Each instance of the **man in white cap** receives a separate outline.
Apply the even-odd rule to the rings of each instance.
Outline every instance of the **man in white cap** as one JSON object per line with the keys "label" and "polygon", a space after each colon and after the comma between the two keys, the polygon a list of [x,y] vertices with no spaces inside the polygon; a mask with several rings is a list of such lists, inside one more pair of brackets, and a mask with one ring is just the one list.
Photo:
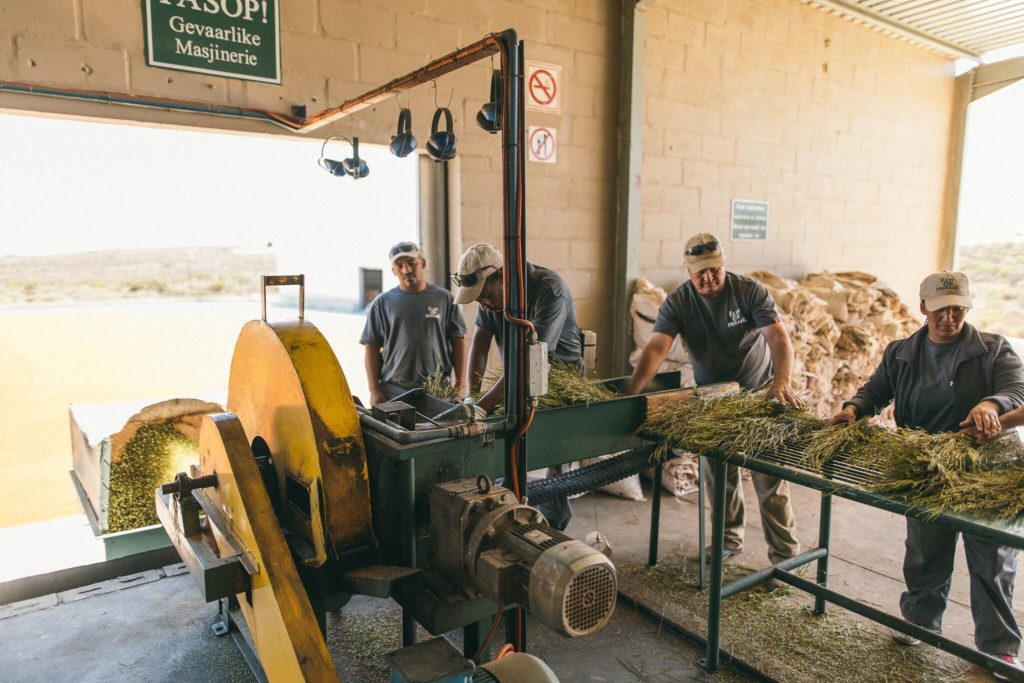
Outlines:
{"label": "man in white cap", "polygon": [[371,303],[360,342],[364,347],[364,361],[372,404],[382,403],[423,384],[427,378],[436,377],[449,381],[454,371],[454,386],[459,396],[465,393],[464,373],[466,349],[464,320],[449,291],[428,283],[425,274],[426,262],[417,243],[405,241],[395,245],[388,251],[391,268],[399,282],[398,286],[380,295]]}
{"label": "man in white cap", "polygon": [[[660,308],[653,332],[634,369],[626,394],[637,394],[647,386],[666,357],[676,335],[680,335],[690,355],[697,385],[735,381],[745,390],[767,389],[768,396],[797,407],[803,406],[791,387],[792,347],[770,293],[762,284],[751,278],[726,271],[724,254],[718,237],[700,232],[686,243],[684,256],[690,279],[670,294]],[[752,481],[758,498],[764,535],[769,547],[768,557],[774,564],[799,554],[799,544],[794,534],[795,522],[790,501],[788,483],[766,474],[752,472]],[[724,560],[743,552],[745,509],[738,467],[730,464],[727,468]],[[707,467],[706,472],[713,488],[713,475]]]}
{"label": "man in white cap", "polygon": [[[479,391],[486,368],[487,358],[492,340],[496,340],[500,350],[504,344],[504,319],[503,258],[501,253],[489,244],[481,243],[471,247],[461,256],[458,271],[453,277],[459,289],[455,297],[456,304],[480,303],[469,353],[468,376],[471,393]],[[547,343],[550,358],[554,361],[582,369],[582,344],[571,293],[565,282],[554,270],[526,263],[526,318],[534,325],[539,341]],[[503,377],[491,387],[477,404],[489,413],[504,397]]]}
{"label": "man in white cap", "polygon": [[[1024,365],[1007,340],[999,335],[981,332],[964,320],[972,304],[968,278],[963,273],[944,271],[927,276],[920,286],[920,310],[927,320],[925,326],[909,337],[889,344],[877,369],[830,423],[847,423],[876,414],[892,402],[897,425],[938,433],[964,431],[984,440],[1001,431],[1000,415],[1024,405]],[[964,546],[970,577],[971,609],[975,624],[974,640],[978,649],[1017,667],[1021,635],[1011,607],[1017,556],[1017,550],[964,534]],[[908,517],[905,559],[903,569],[907,589],[900,598],[900,609],[906,621],[939,632],[950,589],[958,531]],[[901,643],[914,646],[921,641],[895,630],[892,635]]]}
{"label": "man in white cap", "polygon": [[[455,297],[455,303],[466,304],[476,301],[479,305],[469,356],[467,373],[471,392],[476,394],[480,389],[492,340],[496,340],[500,350],[504,344],[504,291],[502,254],[491,245],[480,243],[469,248],[460,259],[458,271],[453,278],[460,287]],[[545,267],[525,263],[526,299],[524,307],[526,317],[533,325],[539,340],[547,343],[549,357],[553,361],[583,370],[581,333],[578,327],[571,293],[567,284],[556,272]],[[565,530],[573,512],[567,498],[563,497],[538,506],[553,528]],[[504,399],[504,380],[502,376],[480,399],[477,406],[488,414]]]}

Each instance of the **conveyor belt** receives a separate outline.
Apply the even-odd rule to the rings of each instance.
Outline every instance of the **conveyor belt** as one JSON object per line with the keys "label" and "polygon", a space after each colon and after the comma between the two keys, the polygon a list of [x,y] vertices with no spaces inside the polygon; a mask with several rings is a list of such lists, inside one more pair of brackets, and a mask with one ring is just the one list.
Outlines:
{"label": "conveyor belt", "polygon": [[561,496],[572,495],[593,490],[630,476],[656,464],[651,458],[656,446],[650,445],[630,450],[588,466],[533,482],[527,484],[527,496],[531,504],[549,501]]}

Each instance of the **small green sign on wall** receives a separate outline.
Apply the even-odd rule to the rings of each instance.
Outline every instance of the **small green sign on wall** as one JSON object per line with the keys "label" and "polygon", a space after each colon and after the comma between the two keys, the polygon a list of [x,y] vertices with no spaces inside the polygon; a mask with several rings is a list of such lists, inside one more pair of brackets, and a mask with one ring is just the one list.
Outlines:
{"label": "small green sign on wall", "polygon": [[143,0],[147,65],[269,83],[281,83],[279,0]]}
{"label": "small green sign on wall", "polygon": [[766,241],[768,229],[769,203],[764,201],[744,199],[733,199],[731,207],[731,240],[740,240]]}

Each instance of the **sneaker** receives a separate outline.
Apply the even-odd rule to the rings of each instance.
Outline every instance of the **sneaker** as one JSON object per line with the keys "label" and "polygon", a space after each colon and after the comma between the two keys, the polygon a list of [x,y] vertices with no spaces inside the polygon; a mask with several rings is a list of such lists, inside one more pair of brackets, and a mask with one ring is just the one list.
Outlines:
{"label": "sneaker", "polygon": [[[998,659],[1018,669],[1024,671],[1018,658],[1009,654],[1002,654],[1000,655],[993,655]],[[1010,680],[1006,675],[992,670],[993,677],[997,680]]]}
{"label": "sneaker", "polygon": [[[900,631],[894,629],[891,631],[893,639],[902,644],[908,646],[918,646],[922,641],[915,637]],[[920,625],[908,619],[903,620],[918,627]]]}
{"label": "sneaker", "polygon": [[[743,547],[723,547],[722,560],[725,562],[741,554],[743,551]],[[687,560],[695,563],[700,561],[700,554],[695,552],[687,556]],[[711,547],[706,547],[704,553],[704,557],[707,562],[711,562]]]}
{"label": "sneaker", "polygon": [[916,646],[921,644],[921,640],[903,632],[894,629],[891,631],[893,639],[902,644],[908,646]]}

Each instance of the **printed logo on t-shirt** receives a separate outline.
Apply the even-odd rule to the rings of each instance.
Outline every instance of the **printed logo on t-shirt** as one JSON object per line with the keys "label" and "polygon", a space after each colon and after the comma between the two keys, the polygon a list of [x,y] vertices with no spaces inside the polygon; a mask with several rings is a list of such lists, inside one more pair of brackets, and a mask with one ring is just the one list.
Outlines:
{"label": "printed logo on t-shirt", "polygon": [[744,317],[739,309],[733,311],[729,311],[729,318],[728,327],[730,328],[747,322],[746,318]]}
{"label": "printed logo on t-shirt", "polygon": [[428,306],[425,318],[432,318],[440,320],[440,308],[437,306]]}

